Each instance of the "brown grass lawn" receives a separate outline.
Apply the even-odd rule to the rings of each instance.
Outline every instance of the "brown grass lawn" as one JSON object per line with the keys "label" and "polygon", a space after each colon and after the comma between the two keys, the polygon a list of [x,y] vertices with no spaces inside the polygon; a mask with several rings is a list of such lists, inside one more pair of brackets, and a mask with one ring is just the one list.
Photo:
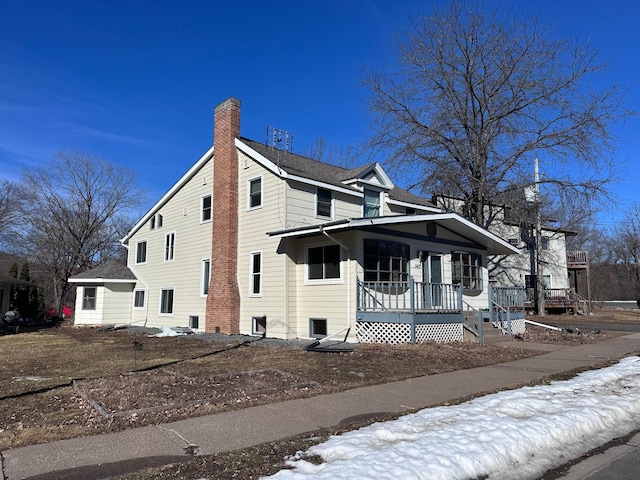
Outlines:
{"label": "brown grass lawn", "polygon": [[[200,340],[197,336],[154,338],[142,333],[123,330],[109,331],[65,325],[59,328],[0,336],[0,442],[0,450],[61,439],[115,431],[289,399],[310,396],[420,376],[503,362],[538,354],[540,351],[512,346],[459,343],[407,345],[359,345],[350,353],[321,353],[305,351],[297,342],[287,346],[268,346],[259,340],[244,344],[233,337],[223,343]],[[140,472],[126,478],[236,478],[257,478],[269,471],[253,459],[273,456],[282,459],[285,453],[309,444],[303,439],[293,439],[241,452],[233,452],[215,459],[196,459],[188,463]],[[572,335],[529,329],[523,342],[580,343],[597,341],[615,334]],[[588,318],[598,319],[609,318],[618,311],[601,313]],[[640,321],[640,314],[636,312],[625,321]],[[134,349],[134,341],[142,345],[141,350]]]}

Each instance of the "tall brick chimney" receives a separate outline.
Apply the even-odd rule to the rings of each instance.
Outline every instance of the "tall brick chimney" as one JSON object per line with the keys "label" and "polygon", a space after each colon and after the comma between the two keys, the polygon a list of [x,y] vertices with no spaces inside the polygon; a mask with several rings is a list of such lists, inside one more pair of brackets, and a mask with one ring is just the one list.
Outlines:
{"label": "tall brick chimney", "polygon": [[211,282],[207,298],[205,326],[206,331],[230,334],[239,333],[240,298],[237,280],[238,205],[238,155],[234,140],[240,134],[240,100],[229,98],[214,109],[214,160],[213,173],[212,226]]}

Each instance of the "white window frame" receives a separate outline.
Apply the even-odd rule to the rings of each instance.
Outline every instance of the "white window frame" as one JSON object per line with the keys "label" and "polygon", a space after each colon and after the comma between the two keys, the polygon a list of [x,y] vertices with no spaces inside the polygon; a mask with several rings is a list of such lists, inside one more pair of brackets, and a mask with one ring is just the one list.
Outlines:
{"label": "white window frame", "polygon": [[[381,193],[383,193],[377,189],[365,187],[363,190],[363,203],[362,216],[365,218],[381,216],[383,215],[382,197]],[[377,193],[378,202],[377,205],[378,210],[377,215],[367,215],[368,205],[366,201],[367,192]]]}
{"label": "white window frame", "polygon": [[[247,210],[254,210],[262,208],[264,199],[264,185],[262,176],[258,176],[247,180]],[[260,204],[253,206],[251,204],[251,184],[256,181],[260,181]]]}
{"label": "white window frame", "polygon": [[[250,252],[249,265],[249,297],[262,297],[262,291],[263,267],[263,255],[262,251],[254,251]],[[254,260],[256,256],[259,256],[259,270],[257,273],[254,269]],[[254,291],[256,276],[258,283],[258,292]]]}
{"label": "white window frame", "polygon": [[[470,252],[452,252],[450,261],[452,274],[452,282],[462,284],[463,291],[481,291],[484,289],[483,268],[483,260],[482,255]],[[460,255],[460,261],[456,262],[453,258]],[[472,270],[476,272],[476,276],[471,274]],[[467,259],[471,261],[468,262],[464,261]],[[455,267],[458,262],[459,266]],[[473,259],[473,265],[471,262]]]}
{"label": "white window frame", "polygon": [[211,260],[208,258],[201,260],[201,272],[200,293],[200,297],[205,297],[208,295],[208,291],[210,286],[211,270]]}
{"label": "white window frame", "polygon": [[[321,218],[325,218],[332,219],[334,212],[334,198],[333,191],[327,188],[317,187],[315,197],[316,213],[316,217]],[[329,193],[330,197],[329,206],[329,215],[323,215],[319,213],[320,202],[320,198],[319,193],[321,190]]]}
{"label": "white window frame", "polygon": [[[141,310],[145,308],[146,302],[147,300],[146,289],[134,289],[133,302],[133,306],[132,308],[136,310]],[[141,306],[136,306],[136,296],[138,293],[142,293],[142,299],[143,301]]]}
{"label": "white window frame", "polygon": [[[174,287],[160,287],[159,304],[159,316],[171,317],[174,315],[175,295],[175,291]],[[171,291],[171,312],[163,312],[163,294],[166,290],[166,292]]]}
{"label": "white window frame", "polygon": [[[251,327],[252,335],[256,335],[265,336],[267,328],[266,322],[267,324],[267,319],[266,315],[261,315],[259,316],[253,316],[251,322]],[[264,325],[263,329],[258,328],[260,327],[261,320],[264,320]]]}
{"label": "white window frame", "polygon": [[[84,286],[82,293],[82,311],[95,311],[97,308],[97,296],[98,288],[95,286]],[[87,295],[87,294],[89,289],[93,289],[93,297]],[[92,300],[93,304],[92,306],[87,306],[87,302]]]}
{"label": "white window frame", "polygon": [[[200,223],[209,223],[212,221],[213,205],[213,196],[210,194],[201,197],[200,204]],[[209,214],[209,218],[207,219],[204,218],[205,214],[205,208],[204,203],[207,198],[209,199],[210,205],[208,209]]]}
{"label": "white window frame", "polygon": [[[134,264],[137,265],[142,265],[147,263],[148,249],[148,243],[147,239],[144,239],[137,242],[136,243],[136,248],[134,253],[135,257]],[[143,261],[139,261],[138,256],[139,258],[139,249],[141,244],[145,244],[145,254],[144,259]]]}
{"label": "white window frame", "polygon": [[176,231],[165,234],[164,251],[164,262],[171,262],[175,260],[175,245]]}
{"label": "white window frame", "polygon": [[[343,255],[342,248],[338,245],[334,243],[322,243],[320,244],[311,244],[306,246],[305,251],[305,277],[304,281],[305,285],[328,284],[343,284]],[[339,252],[339,277],[331,278],[326,278],[325,273],[323,268],[323,278],[315,279],[310,279],[309,264],[309,253],[311,249],[322,248],[324,253],[324,247],[337,247]]]}

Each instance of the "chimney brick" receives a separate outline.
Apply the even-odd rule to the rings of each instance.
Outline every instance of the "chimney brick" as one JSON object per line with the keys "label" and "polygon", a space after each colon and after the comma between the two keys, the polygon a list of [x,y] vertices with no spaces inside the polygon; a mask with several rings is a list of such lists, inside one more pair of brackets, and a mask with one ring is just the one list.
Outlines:
{"label": "chimney brick", "polygon": [[212,213],[211,283],[207,297],[205,331],[232,334],[239,333],[240,298],[237,276],[238,210],[238,155],[234,140],[240,134],[240,100],[229,98],[214,109],[214,151]]}

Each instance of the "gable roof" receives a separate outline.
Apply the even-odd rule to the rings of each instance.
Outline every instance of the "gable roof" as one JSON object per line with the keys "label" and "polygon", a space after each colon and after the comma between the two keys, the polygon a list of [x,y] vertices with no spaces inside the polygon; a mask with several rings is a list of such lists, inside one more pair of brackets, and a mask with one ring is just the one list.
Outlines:
{"label": "gable roof", "polygon": [[69,279],[69,282],[76,283],[136,283],[136,277],[132,271],[125,265],[114,261],[79,274]]}
{"label": "gable roof", "polygon": [[[246,154],[282,178],[288,178],[362,197],[362,191],[350,184],[356,180],[374,172],[382,181],[379,187],[387,191],[390,203],[406,206],[417,206],[435,212],[442,210],[429,200],[394,185],[380,165],[376,162],[352,169],[345,168],[319,161],[303,156],[270,147],[266,145],[240,136],[236,141],[236,146]],[[211,146],[200,158],[145,214],[134,226],[120,242],[124,244],[164,205],[214,156],[214,146]]]}
{"label": "gable roof", "polygon": [[[411,204],[438,212],[442,211],[429,200],[394,185],[382,168],[377,162],[351,169],[330,164],[268,146],[252,140],[241,137],[236,141],[236,145],[245,153],[281,177],[295,179],[303,182],[336,189],[357,196],[363,196],[362,191],[352,185],[355,181],[377,186],[388,192],[390,201],[400,204]],[[365,178],[372,173],[381,180],[380,184],[369,182]]]}

